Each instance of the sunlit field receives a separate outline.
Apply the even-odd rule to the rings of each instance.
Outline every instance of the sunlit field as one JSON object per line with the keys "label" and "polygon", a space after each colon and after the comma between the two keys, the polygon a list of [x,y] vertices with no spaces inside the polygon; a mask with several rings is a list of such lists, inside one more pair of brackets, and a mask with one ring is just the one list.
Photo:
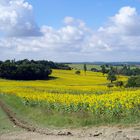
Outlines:
{"label": "sunlit field", "polygon": [[[0,88],[2,91],[3,92],[7,91],[11,92],[12,91],[16,92],[17,89],[25,90],[30,91],[35,91],[39,92],[40,91],[44,91],[50,93],[56,92],[57,93],[72,93],[76,94],[82,92],[84,92],[86,95],[87,92],[94,93],[97,91],[99,91],[103,92],[106,91],[123,90],[115,87],[110,89],[105,85],[110,82],[106,80],[106,75],[101,74],[103,73],[90,72],[88,71],[85,76],[84,72],[83,71],[80,75],[76,75],[74,70],[70,71],[66,70],[53,70],[53,74],[51,76],[50,80],[46,80],[26,81],[21,81],[5,80],[1,79],[0,82]],[[128,80],[127,79],[127,77],[122,76],[118,76],[118,79],[124,81]]]}
{"label": "sunlit field", "polygon": [[[51,76],[50,80],[24,81],[20,81],[6,80],[0,79],[0,90],[1,96],[7,95],[10,96],[18,96],[17,100],[20,100],[25,107],[39,107],[46,108],[46,110],[67,113],[77,113],[82,112],[86,114],[86,112],[91,114],[97,117],[104,117],[108,118],[117,117],[117,119],[124,118],[129,115],[134,115],[139,113],[140,97],[140,89],[129,89],[117,87],[108,88],[107,85],[110,81],[106,81],[106,76],[101,73],[92,72],[88,71],[86,74],[82,71],[80,75],[76,75],[74,70],[53,70],[53,74]],[[128,77],[118,75],[118,80],[122,80],[125,83]]]}

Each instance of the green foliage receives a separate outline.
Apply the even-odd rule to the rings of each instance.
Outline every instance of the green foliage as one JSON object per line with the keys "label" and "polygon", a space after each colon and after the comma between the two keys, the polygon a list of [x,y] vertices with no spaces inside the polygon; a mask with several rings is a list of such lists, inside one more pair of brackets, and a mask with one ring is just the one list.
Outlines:
{"label": "green foliage", "polygon": [[[58,110],[57,106],[53,105],[53,104],[50,106],[45,102],[38,103],[36,106],[32,106],[33,102],[30,106],[30,104],[23,104],[21,99],[15,96],[11,95],[6,95],[4,96],[0,95],[1,99],[5,101],[5,102],[10,108],[13,112],[15,112],[17,117],[26,122],[32,122],[32,125],[43,127],[53,126],[58,127],[74,127],[89,126],[93,126],[109,124],[119,124],[123,125],[134,124],[138,124],[139,122],[140,113],[138,109],[136,108],[135,107],[134,112],[132,111],[128,111],[126,110],[122,111],[120,107],[119,107],[112,112],[108,111],[109,110],[104,110],[104,108],[100,108],[100,111],[94,112],[96,114],[86,111],[83,110],[84,106],[83,106],[79,109],[76,107],[72,105],[68,108],[68,107],[63,106],[63,111]],[[7,130],[8,125],[5,125]],[[75,110],[76,111],[71,111],[71,110]]]}
{"label": "green foliage", "polygon": [[78,69],[75,73],[75,74],[80,75],[81,73]]}
{"label": "green foliage", "polygon": [[9,119],[6,114],[1,110],[3,109],[0,109],[0,136],[2,133],[15,132],[13,131],[18,131],[21,129],[17,127],[13,127],[14,125]]}
{"label": "green foliage", "polygon": [[84,71],[87,71],[87,67],[85,63],[84,66]]}
{"label": "green foliage", "polygon": [[123,81],[117,81],[115,84],[116,87],[122,87],[124,85]]}
{"label": "green foliage", "polygon": [[[103,74],[103,75],[107,73],[111,70],[113,69],[113,70],[115,74],[119,74],[129,76],[133,76],[140,75],[140,67],[135,64],[136,65],[125,65],[121,64],[117,65],[115,63],[111,63],[109,64],[102,64],[104,65],[98,64],[86,64],[87,70],[90,70],[96,72],[102,72]],[[68,64],[69,66],[73,68],[79,70],[77,69],[83,70],[83,64]]]}
{"label": "green foliage", "polygon": [[108,64],[106,68],[106,65],[101,65],[101,71],[103,74],[103,75],[109,72],[108,66]]}
{"label": "green foliage", "polygon": [[140,87],[140,76],[133,76],[129,78],[127,82],[126,87]]}
{"label": "green foliage", "polygon": [[107,76],[107,80],[111,81],[111,84],[112,82],[117,80],[117,78],[113,70],[110,70]]}
{"label": "green foliage", "polygon": [[110,83],[109,84],[108,82],[107,87],[110,88],[114,87],[114,84]]}
{"label": "green foliage", "polygon": [[25,59],[23,60],[18,61],[14,62],[18,65],[23,64],[33,64],[31,63],[35,64],[33,63],[37,64],[41,64],[45,66],[47,66],[53,69],[58,69],[71,70],[71,66],[70,68],[68,65],[61,63],[55,63],[51,61],[43,60],[34,61],[34,60],[29,61],[28,59]]}
{"label": "green foliage", "polygon": [[51,73],[52,72],[49,66],[44,64],[44,65],[40,63],[40,64],[35,61],[34,62],[32,61],[26,60],[21,63],[19,63],[19,60],[17,63],[9,60],[4,62],[0,65],[0,77],[3,78],[9,79],[22,80],[30,80],[43,79],[47,79],[48,77]]}
{"label": "green foliage", "polygon": [[91,71],[96,72],[100,72],[100,70],[96,68],[91,68]]}
{"label": "green foliage", "polygon": [[86,75],[87,68],[86,64],[84,64],[84,71]]}
{"label": "green foliage", "polygon": [[129,76],[133,76],[140,75],[140,68],[136,68],[136,67],[132,69],[130,66],[128,66],[124,65],[122,69],[120,69],[120,74],[126,75]]}
{"label": "green foliage", "polygon": [[106,72],[106,70],[105,65],[102,65],[101,67],[101,71],[103,74],[103,76]]}
{"label": "green foliage", "polygon": [[32,60],[25,59],[23,60],[16,61],[14,60],[7,60],[4,62],[0,61],[0,77],[3,78],[9,79],[22,80],[30,80],[43,79],[47,79],[48,77],[48,75],[50,75],[52,71],[51,72],[51,68],[54,69],[60,69],[67,70],[71,70],[71,69],[68,65],[60,63],[55,63],[51,61],[43,60],[36,61]]}
{"label": "green foliage", "polygon": [[[68,64],[68,66],[76,70],[83,70],[83,64]],[[87,70],[88,71],[92,70],[90,69],[94,67],[95,68],[99,70],[101,69],[100,65],[88,64],[86,64]]]}

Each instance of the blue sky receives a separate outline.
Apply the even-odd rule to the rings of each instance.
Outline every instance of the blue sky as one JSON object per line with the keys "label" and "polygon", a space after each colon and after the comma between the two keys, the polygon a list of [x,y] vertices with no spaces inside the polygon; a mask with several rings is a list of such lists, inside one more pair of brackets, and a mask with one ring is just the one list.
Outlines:
{"label": "blue sky", "polygon": [[58,27],[62,26],[62,22],[61,22],[64,17],[69,16],[84,20],[88,26],[89,26],[94,29],[98,28],[104,24],[108,19],[108,17],[113,16],[121,7],[128,6],[135,7],[138,11],[139,13],[140,7],[140,1],[138,0],[26,0],[33,5],[34,9],[34,14],[37,21],[40,26],[45,24],[48,25],[58,28]]}
{"label": "blue sky", "polygon": [[140,0],[95,0],[0,0],[0,53],[1,51],[0,60],[11,59],[26,59],[24,58],[33,59],[45,59],[60,62],[80,62],[91,61],[89,62],[98,61],[140,61],[140,45]]}

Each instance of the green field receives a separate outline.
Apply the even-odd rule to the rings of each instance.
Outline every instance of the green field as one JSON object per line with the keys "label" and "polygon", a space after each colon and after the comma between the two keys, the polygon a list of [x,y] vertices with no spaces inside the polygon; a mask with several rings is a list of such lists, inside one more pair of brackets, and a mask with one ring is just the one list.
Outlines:
{"label": "green field", "polygon": [[[69,66],[75,69],[79,70],[83,70],[84,66],[84,64],[68,64]],[[99,70],[101,70],[101,65],[96,64],[98,65],[92,64],[86,64],[87,68],[87,70],[89,70],[90,72],[91,68],[95,68]],[[140,66],[138,65],[130,65],[130,67],[131,69],[140,68]],[[124,67],[120,65],[121,66],[117,65],[119,66],[113,66],[118,68],[119,68],[119,69]]]}
{"label": "green field", "polygon": [[2,133],[6,133],[14,131],[18,131],[21,129],[17,127],[13,124],[13,123],[9,121],[9,119],[6,115],[1,109],[0,107],[0,135]]}
{"label": "green field", "polygon": [[[69,66],[75,69],[79,70],[83,70],[84,66],[84,64],[68,64]],[[87,68],[87,70],[91,70],[91,68],[95,68],[99,70],[101,69],[100,65],[88,64],[86,64]]]}

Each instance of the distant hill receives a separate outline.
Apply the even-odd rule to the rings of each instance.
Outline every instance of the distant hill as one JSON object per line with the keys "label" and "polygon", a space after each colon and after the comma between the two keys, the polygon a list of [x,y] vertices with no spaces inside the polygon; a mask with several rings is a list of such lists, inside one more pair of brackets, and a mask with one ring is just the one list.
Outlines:
{"label": "distant hill", "polygon": [[60,62],[63,64],[86,64],[99,65],[105,65],[103,64],[113,65],[117,66],[117,65],[121,66],[119,65],[140,65],[140,62],[104,62],[100,61],[102,62]]}

